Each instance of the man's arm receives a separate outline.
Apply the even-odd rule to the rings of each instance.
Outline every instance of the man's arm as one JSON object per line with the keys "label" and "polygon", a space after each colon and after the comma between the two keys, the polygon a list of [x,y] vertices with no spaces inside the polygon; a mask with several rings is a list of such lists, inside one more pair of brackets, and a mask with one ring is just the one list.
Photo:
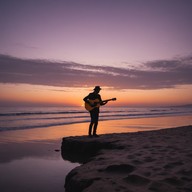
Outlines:
{"label": "man's arm", "polygon": [[87,96],[83,99],[84,101],[85,102],[89,104],[90,104],[89,99],[89,95]]}
{"label": "man's arm", "polygon": [[100,98],[99,97],[100,103],[100,105],[104,105],[107,104],[108,101],[103,101],[105,102],[102,101],[101,96],[99,96]]}
{"label": "man's arm", "polygon": [[89,100],[89,95],[87,96],[82,100],[86,101],[84,102],[90,105],[88,106],[94,107],[97,105],[95,103],[91,103]]}

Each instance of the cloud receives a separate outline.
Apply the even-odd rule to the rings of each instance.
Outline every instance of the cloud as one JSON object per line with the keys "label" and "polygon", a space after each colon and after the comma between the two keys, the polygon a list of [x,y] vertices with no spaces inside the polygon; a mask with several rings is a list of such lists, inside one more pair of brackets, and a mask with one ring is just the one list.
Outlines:
{"label": "cloud", "polygon": [[79,87],[99,85],[103,86],[112,87],[119,89],[152,89],[171,88],[180,85],[192,84],[192,80],[191,76],[192,72],[192,58],[191,56],[173,59],[171,60],[164,60],[152,61],[144,63],[140,66],[123,68],[119,67],[85,65],[77,63],[71,62],[59,62],[44,60],[40,60],[22,59],[9,56],[5,55],[0,55],[0,83],[23,83],[37,85],[44,85],[66,87]]}

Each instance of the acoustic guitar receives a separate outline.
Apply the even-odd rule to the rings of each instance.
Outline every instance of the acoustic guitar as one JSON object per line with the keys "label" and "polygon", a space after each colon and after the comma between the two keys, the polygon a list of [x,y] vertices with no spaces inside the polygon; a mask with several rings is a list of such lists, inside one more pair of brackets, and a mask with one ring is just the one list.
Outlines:
{"label": "acoustic guitar", "polygon": [[100,101],[97,99],[93,100],[89,100],[90,104],[86,102],[85,103],[85,109],[88,111],[90,111],[97,107],[100,107],[102,102],[110,101],[114,101],[117,99],[115,98],[111,98],[113,99],[109,99],[101,101]]}

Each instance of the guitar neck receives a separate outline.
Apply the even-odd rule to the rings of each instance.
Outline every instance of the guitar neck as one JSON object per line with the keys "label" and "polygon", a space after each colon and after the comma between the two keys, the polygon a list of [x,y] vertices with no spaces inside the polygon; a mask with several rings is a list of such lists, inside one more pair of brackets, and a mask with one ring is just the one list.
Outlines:
{"label": "guitar neck", "polygon": [[110,101],[114,99],[108,99],[106,100],[102,100],[102,102]]}
{"label": "guitar neck", "polygon": [[117,98],[113,98],[111,99],[107,99],[100,102],[100,103],[108,101],[115,101],[116,99]]}

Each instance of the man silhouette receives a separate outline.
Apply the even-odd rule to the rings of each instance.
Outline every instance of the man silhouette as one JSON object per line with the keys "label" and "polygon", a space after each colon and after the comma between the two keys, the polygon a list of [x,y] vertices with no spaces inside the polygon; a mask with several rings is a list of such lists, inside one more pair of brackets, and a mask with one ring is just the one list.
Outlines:
{"label": "man silhouette", "polygon": [[[91,119],[89,127],[88,134],[90,137],[95,136],[93,137],[98,137],[97,133],[96,135],[98,123],[99,117],[99,107],[100,105],[104,105],[108,102],[106,101],[102,101],[101,97],[99,93],[101,89],[100,86],[95,86],[94,91],[88,95],[83,99],[86,103],[92,107],[93,108],[89,111],[90,113],[90,115]],[[98,102],[94,102],[95,99]],[[93,133],[92,135],[92,131],[93,129]]]}

